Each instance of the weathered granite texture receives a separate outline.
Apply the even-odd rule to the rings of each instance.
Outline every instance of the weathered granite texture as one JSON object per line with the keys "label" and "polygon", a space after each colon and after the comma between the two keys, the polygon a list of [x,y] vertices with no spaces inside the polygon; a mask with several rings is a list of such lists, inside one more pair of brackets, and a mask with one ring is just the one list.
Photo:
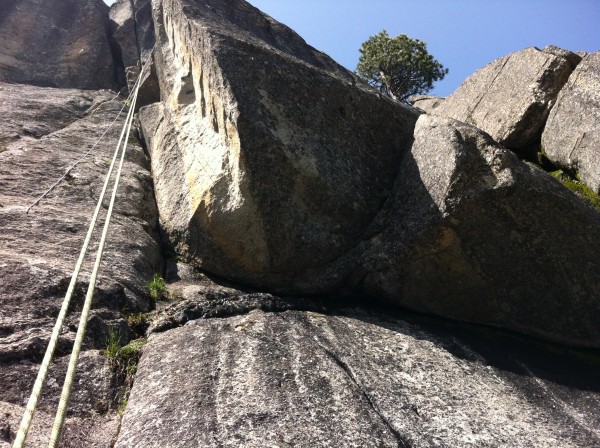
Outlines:
{"label": "weathered granite texture", "polygon": [[120,57],[120,61],[125,69],[130,68],[135,66],[139,68],[140,64],[153,48],[155,42],[154,25],[152,19],[152,9],[151,0],[119,0],[112,4],[109,12],[111,32],[112,37],[116,42],[119,49]]}
{"label": "weathered granite texture", "polygon": [[124,71],[123,83],[127,83],[130,91],[132,91],[143,64],[150,64],[150,70],[144,71],[145,75],[139,90],[137,104],[138,108],[160,101],[160,91],[156,72],[151,55],[155,42],[154,24],[152,18],[152,11],[151,0],[119,0],[112,4],[109,15],[111,31],[119,57],[119,68]]}
{"label": "weathered granite texture", "polygon": [[580,58],[577,54],[552,46],[541,50],[532,47],[508,55],[498,59],[480,69],[471,76],[435,110],[435,114],[453,118],[478,127],[492,136],[495,140],[511,149],[524,149],[538,142],[548,115],[560,90],[564,85]]}
{"label": "weathered granite texture", "polygon": [[438,97],[429,95],[420,95],[409,98],[409,100],[413,106],[418,108],[428,114],[435,113],[436,108],[440,106],[445,100],[445,98]]}
{"label": "weathered granite texture", "polygon": [[559,347],[546,347],[533,341],[495,331],[460,326],[430,318],[368,311],[359,308],[333,309],[328,313],[308,311],[263,312],[259,301],[254,310],[247,309],[236,315],[225,314],[189,322],[182,327],[151,335],[139,366],[137,378],[124,416],[116,447],[267,447],[456,447],[586,447],[600,444],[599,418],[596,409],[600,396],[596,370],[597,354],[586,361]]}
{"label": "weathered granite texture", "polygon": [[109,38],[108,7],[102,0],[1,0],[0,5],[0,82],[31,84],[41,86],[91,89],[112,88],[117,86],[115,67]]}
{"label": "weathered granite texture", "polygon": [[[264,290],[287,294],[328,293],[366,297],[458,319],[495,325],[570,344],[600,347],[600,270],[596,264],[600,246],[600,216],[551,177],[523,163],[478,129],[444,118],[422,115],[413,137],[413,127],[418,111],[384,99],[365,86],[355,84],[353,76],[306,44],[297,35],[243,1],[198,3],[169,0],[152,4],[157,38],[156,66],[161,86],[162,102],[141,109],[140,120],[151,158],[161,225],[174,251],[208,272]],[[473,99],[458,92],[472,90],[483,109],[497,92],[507,95],[511,83],[531,85],[530,96],[502,113],[517,120],[503,130],[505,142],[521,128],[541,130],[545,114],[580,56],[556,48],[523,50],[498,61],[474,75],[455,95],[437,106],[435,114],[450,101]],[[587,230],[574,235],[575,226]],[[526,121],[535,116],[539,126]]]}
{"label": "weathered granite texture", "polygon": [[542,138],[542,147],[549,158],[558,165],[578,173],[582,181],[586,183],[591,189],[600,194],[600,52],[596,52],[586,56],[570,77],[567,83],[558,96],[556,104],[550,113]]}
{"label": "weathered granite texture", "polygon": [[539,168],[523,163],[513,154],[476,128],[453,120],[431,115],[422,115],[417,122],[413,147],[405,158],[391,196],[357,250],[362,251],[353,278],[355,286],[372,297],[421,311],[464,320],[500,326],[567,344],[600,347],[600,272],[598,255],[600,251],[600,213]]}
{"label": "weathered granite texture", "polygon": [[[123,105],[114,92],[58,89],[1,83],[0,88],[0,116],[5,117],[0,128],[0,378],[0,415],[9,414],[5,440],[13,437],[30,391],[71,275],[125,118],[124,110],[102,141],[66,178],[60,185],[27,214],[27,207],[89,150],[117,116]],[[147,311],[150,306],[146,285],[152,274],[163,269],[158,241],[158,222],[148,161],[139,143],[132,137],[120,187],[85,343],[80,374],[88,380],[77,383],[70,415],[74,418],[73,431],[64,437],[78,447],[76,440],[90,440],[85,446],[108,446],[118,427],[112,373],[106,366],[106,358],[95,350],[105,349],[109,328],[120,331],[124,341],[129,337],[125,312]],[[57,362],[51,371],[47,388],[40,404],[41,422],[47,413],[53,413],[66,367],[64,356],[70,352],[93,258],[89,255],[78,283],[72,307],[59,342]],[[40,433],[32,436],[34,441],[49,435]],[[107,443],[92,444],[95,436]],[[96,245],[91,245],[90,254],[94,254]],[[109,433],[91,434],[106,429]],[[101,214],[100,229],[104,218]]]}
{"label": "weathered granite texture", "polygon": [[162,227],[175,251],[211,272],[266,288],[294,288],[298,291],[318,291],[340,282],[339,275],[326,279],[321,268],[351,248],[380,208],[394,182],[402,155],[408,149],[418,112],[386,98],[359,83],[354,75],[305,43],[298,35],[243,1],[169,1],[153,2],[157,39],[156,64],[160,82],[162,102],[142,110],[140,114],[144,135],[150,152]]}

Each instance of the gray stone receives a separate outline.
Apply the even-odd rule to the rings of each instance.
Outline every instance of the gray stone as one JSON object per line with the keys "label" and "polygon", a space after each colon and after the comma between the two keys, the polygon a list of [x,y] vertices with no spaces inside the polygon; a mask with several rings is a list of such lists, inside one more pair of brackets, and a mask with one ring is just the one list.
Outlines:
{"label": "gray stone", "polygon": [[548,46],[544,47],[543,52],[555,55],[566,59],[574,70],[581,61],[583,56],[579,54],[579,52],[575,53],[561,48],[553,45]]}
{"label": "gray stone", "polygon": [[542,136],[542,147],[549,158],[554,162],[562,167],[578,172],[581,180],[597,193],[600,193],[600,52],[595,52],[585,57],[581,63],[570,77],[566,85],[560,92],[556,104],[552,110]]}
{"label": "gray stone", "polygon": [[154,26],[152,19],[152,9],[151,0],[119,0],[111,5],[109,16],[112,34],[120,50],[120,58],[125,68],[135,66],[139,67],[141,63],[153,48],[155,43]]}
{"label": "gray stone", "polygon": [[[27,208],[93,146],[117,116],[123,105],[113,92],[58,89],[0,83],[0,116],[5,117],[0,129],[0,215],[0,304],[0,408],[25,406],[71,275],[125,118],[124,110],[101,142],[49,195],[27,213]],[[148,161],[140,143],[131,138],[96,292],[79,369],[81,381],[76,387],[70,414],[75,420],[73,431],[65,435],[65,446],[108,446],[118,427],[113,379],[104,356],[93,350],[105,348],[109,328],[120,329],[124,341],[129,338],[125,312],[147,311],[151,306],[145,285],[155,272],[162,272],[161,255],[158,240],[158,222]],[[50,378],[40,404],[40,414],[53,413],[73,339],[97,243],[93,243],[76,288],[72,306],[60,338]],[[111,433],[106,435],[105,444],[96,445],[90,432],[104,428]],[[11,432],[21,415],[22,409],[9,419]],[[89,434],[89,443],[76,442],[86,439]],[[98,227],[103,225],[103,212]],[[106,417],[98,419],[98,412]]]}
{"label": "gray stone", "polygon": [[478,129],[456,121],[430,115],[422,115],[417,122],[412,150],[405,158],[392,196],[372,226],[370,240],[365,235],[359,247],[361,261],[352,278],[355,288],[361,288],[373,297],[420,311],[507,328],[566,344],[600,347],[600,264],[600,214],[552,177],[534,166],[526,164]]}
{"label": "gray stone", "polygon": [[559,347],[548,348],[522,338],[458,326],[422,317],[397,317],[353,308],[325,313],[294,311],[267,313],[260,311],[225,318],[197,320],[179,328],[152,335],[145,349],[115,447],[270,447],[441,447],[588,447],[600,444],[599,420],[596,411],[599,394],[595,361],[584,362]]}
{"label": "gray stone", "polygon": [[548,47],[545,49],[529,48],[508,55],[494,61],[473,74],[435,110],[436,114],[456,119],[476,126],[488,133],[498,142],[512,149],[525,149],[539,141],[546,120],[560,90],[567,81],[579,56],[556,47]]}
{"label": "gray stone", "polygon": [[317,278],[321,267],[351,248],[382,205],[393,184],[401,158],[410,143],[418,112],[380,95],[322,53],[307,45],[297,34],[241,0],[230,1],[167,1],[154,3],[157,44],[156,62],[163,102],[141,110],[140,117],[151,160],[162,227],[175,251],[210,272],[265,288],[287,288],[302,292],[320,291],[340,282],[339,276]]}
{"label": "gray stone", "polygon": [[444,102],[445,98],[438,97],[429,95],[420,95],[409,98],[410,101],[413,106],[418,108],[428,114],[435,113],[435,109],[441,105]]}
{"label": "gray stone", "polygon": [[139,75],[142,65],[147,64],[152,68],[146,72],[139,90],[137,104],[138,108],[160,101],[160,94],[156,72],[151,55],[155,42],[154,26],[152,16],[151,0],[119,0],[111,5],[110,15],[111,34],[116,43],[120,57],[121,64],[120,68],[124,70],[125,80],[131,92]]}
{"label": "gray stone", "polygon": [[[85,418],[77,417],[67,417],[66,419],[60,446],[64,448],[108,448],[113,446],[119,431],[120,417],[112,412],[106,415],[95,414]],[[25,407],[17,406],[0,400],[0,448],[12,448],[11,443],[19,427],[21,417],[25,411]],[[35,415],[25,446],[30,447],[44,447],[48,446],[55,414],[44,411],[39,411]]]}
{"label": "gray stone", "polygon": [[109,39],[108,18],[108,6],[101,0],[3,0],[0,5],[0,81],[45,86],[92,89],[113,88],[117,85],[115,75],[115,67]]}

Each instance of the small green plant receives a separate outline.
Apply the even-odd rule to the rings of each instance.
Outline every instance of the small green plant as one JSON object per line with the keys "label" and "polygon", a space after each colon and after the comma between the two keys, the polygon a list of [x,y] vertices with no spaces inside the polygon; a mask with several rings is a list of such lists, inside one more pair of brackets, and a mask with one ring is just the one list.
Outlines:
{"label": "small green plant", "polygon": [[147,287],[150,293],[150,296],[155,300],[160,300],[164,296],[166,289],[166,283],[164,279],[158,274],[154,274],[151,281],[148,283]]}
{"label": "small green plant", "polygon": [[148,324],[151,318],[151,313],[146,313],[138,312],[140,313],[131,314],[127,316],[127,320],[129,328],[135,328],[144,326]]}
{"label": "small green plant", "polygon": [[561,170],[557,170],[549,173],[554,177],[560,181],[565,186],[582,198],[591,205],[600,211],[600,195],[597,194],[584,183],[578,179],[568,175],[568,174]]}
{"label": "small green plant", "polygon": [[121,386],[118,388],[115,400],[117,404],[117,412],[122,415],[126,407],[133,383],[142,351],[142,347],[146,344],[147,339],[143,338],[136,339],[131,341],[123,347],[120,346],[120,333],[115,330],[111,330],[107,339],[107,345],[106,354],[109,359],[115,373],[116,379]]}
{"label": "small green plant", "polygon": [[109,329],[106,344],[106,348],[105,355],[110,359],[115,359],[118,355],[119,351],[121,347],[121,335],[119,331],[113,328]]}
{"label": "small green plant", "polygon": [[124,397],[119,403],[117,409],[117,411],[118,415],[122,417],[125,411],[128,404],[128,399],[124,399]]}

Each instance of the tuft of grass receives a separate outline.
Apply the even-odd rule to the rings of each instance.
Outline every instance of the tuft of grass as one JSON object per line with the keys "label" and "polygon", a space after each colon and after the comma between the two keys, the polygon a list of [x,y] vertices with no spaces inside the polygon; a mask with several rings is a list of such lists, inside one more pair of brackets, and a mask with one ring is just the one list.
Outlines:
{"label": "tuft of grass", "polygon": [[119,351],[121,347],[121,336],[120,332],[115,329],[111,328],[108,333],[106,344],[106,348],[105,355],[110,359],[115,359],[118,355]]}
{"label": "tuft of grass", "polygon": [[558,170],[548,173],[560,181],[563,185],[571,190],[598,210],[600,211],[600,195],[597,194],[584,183],[561,170]]}
{"label": "tuft of grass", "polygon": [[151,281],[148,283],[147,287],[150,293],[150,296],[155,300],[160,300],[164,296],[166,289],[166,283],[164,279],[158,274],[154,274]]}
{"label": "tuft of grass", "polygon": [[148,313],[138,312],[140,313],[130,314],[127,317],[128,326],[131,327],[142,326],[148,324],[151,319],[152,313]]}
{"label": "tuft of grass", "polygon": [[128,404],[128,399],[122,399],[119,403],[117,408],[117,412],[120,417],[122,417],[125,412],[126,408]]}
{"label": "tuft of grass", "polygon": [[145,338],[134,339],[124,346],[120,345],[120,333],[115,330],[110,330],[107,339],[106,355],[109,359],[115,373],[117,381],[122,385],[118,388],[115,400],[117,404],[117,412],[121,415],[124,413],[137,371],[137,367],[142,353],[142,349],[148,340]]}

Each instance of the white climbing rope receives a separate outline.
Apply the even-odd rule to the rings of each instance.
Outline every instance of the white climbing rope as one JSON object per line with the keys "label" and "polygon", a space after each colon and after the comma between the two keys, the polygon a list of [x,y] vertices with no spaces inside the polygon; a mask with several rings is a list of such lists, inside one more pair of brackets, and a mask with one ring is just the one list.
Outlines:
{"label": "white climbing rope", "polygon": [[[97,146],[121,115],[123,111],[127,104],[127,101],[125,101],[122,107],[114,119],[104,132],[98,139],[90,149],[79,159],[66,170],[64,174],[41,195],[26,209],[26,213],[29,213],[31,209],[37,205],[65,179],[73,169],[77,167],[82,161],[86,159],[89,155]],[[99,105],[92,113],[92,115],[98,110],[101,105]],[[113,99],[109,100],[109,102],[114,100],[120,94],[118,93]]]}
{"label": "white climbing rope", "polygon": [[[74,270],[58,316],[52,332],[50,340],[40,368],[16,437],[12,448],[23,448],[44,382],[47,376],[49,368],[69,306],[79,273],[81,269],[106,193],[124,137],[127,132],[128,140],[135,107],[135,98],[130,108],[110,165],[106,175],[102,191],[99,198]],[[142,69],[134,87],[134,92],[129,98],[136,97],[138,92],[144,70]],[[122,162],[127,143],[127,139],[124,146],[122,158],[118,176],[122,167]],[[113,202],[118,183],[117,179],[113,188]],[[94,146],[95,147],[108,131],[110,126]],[[90,280],[90,286],[95,285],[95,275],[94,280]],[[125,106],[124,106],[113,122],[119,117]],[[111,217],[107,216],[105,227]],[[35,203],[30,208],[42,199],[44,195]],[[110,209],[112,213],[112,204]]]}
{"label": "white climbing rope", "polygon": [[[142,82],[142,76],[147,63],[154,50],[154,46],[143,63],[138,78],[135,83],[131,92],[113,121],[111,123],[90,149],[79,159],[67,169],[63,175],[45,191],[31,204],[26,209],[25,213],[29,213],[31,209],[37,205],[50,193],[69,175],[71,171],[79,165],[82,161],[86,159],[89,155],[97,146],[118,119],[126,106],[130,101],[132,97],[132,92],[135,91],[137,85]],[[98,105],[91,113],[90,117],[96,113],[105,102],[112,102],[119,96],[121,91],[119,91],[114,97]]]}
{"label": "white climbing rope", "polygon": [[96,256],[95,263],[91,274],[88,288],[72,352],[55,419],[53,426],[50,442],[48,448],[57,448],[60,441],[61,434],[72,389],[72,385],[75,375],[79,356],[83,342],[96,282],[103,254],[105,244],[111,219],[123,165],[133,118],[139,88],[138,84],[134,93],[130,113],[128,117],[126,137],[123,146],[119,166],[114,183],[110,203]]}

